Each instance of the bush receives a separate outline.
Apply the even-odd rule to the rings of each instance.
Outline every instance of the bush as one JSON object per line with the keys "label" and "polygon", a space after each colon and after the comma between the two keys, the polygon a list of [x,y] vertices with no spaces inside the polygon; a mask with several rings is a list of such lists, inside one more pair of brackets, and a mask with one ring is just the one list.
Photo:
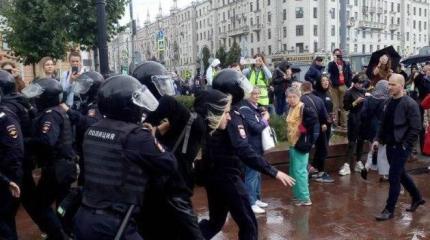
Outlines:
{"label": "bush", "polygon": [[270,125],[275,131],[277,135],[278,142],[286,142],[287,140],[287,136],[286,132],[287,132],[286,126],[286,122],[284,118],[277,115],[271,115],[270,121]]}
{"label": "bush", "polygon": [[192,107],[194,102],[194,97],[192,96],[188,96],[182,95],[180,96],[176,96],[176,99],[185,106],[189,109],[191,110]]}

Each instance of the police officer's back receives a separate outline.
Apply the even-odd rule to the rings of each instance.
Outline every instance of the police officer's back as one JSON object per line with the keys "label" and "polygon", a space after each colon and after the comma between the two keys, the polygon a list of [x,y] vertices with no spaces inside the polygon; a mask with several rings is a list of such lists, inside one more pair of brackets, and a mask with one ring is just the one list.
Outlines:
{"label": "police officer's back", "polygon": [[39,112],[33,121],[32,136],[30,143],[32,153],[36,157],[38,166],[41,167],[41,176],[34,193],[32,201],[34,202],[33,211],[34,209],[33,219],[42,231],[48,234],[48,237],[54,239],[62,239],[66,238],[61,221],[51,207],[53,202],[60,202],[68,193],[71,184],[77,179],[78,171],[77,164],[78,158],[72,146],[72,129],[70,121],[66,113],[60,106],[62,92],[62,88],[57,80],[49,78],[45,78],[35,80],[28,86],[22,90],[23,94],[27,97],[33,100]]}
{"label": "police officer's back", "polygon": [[0,203],[0,239],[9,239],[13,240],[17,239],[17,236],[15,224],[15,217],[18,207],[18,203],[17,199],[20,195],[20,190],[19,185],[22,179],[22,163],[24,155],[23,137],[19,123],[15,114],[9,109],[2,104],[0,107]]}
{"label": "police officer's back", "polygon": [[[165,150],[152,135],[150,131],[138,125],[144,112],[153,111],[158,105],[157,101],[148,90],[135,79],[128,76],[115,76],[106,80],[102,85],[99,91],[97,100],[100,111],[106,117],[89,127],[84,137],[83,151],[85,162],[85,179],[82,204],[75,218],[76,230],[75,234],[77,239],[113,239],[118,229],[119,223],[124,216],[128,208],[132,205],[137,206],[132,216],[142,207],[144,193],[150,173],[154,176],[169,175],[176,169],[176,161],[173,155]],[[135,222],[130,220],[123,239],[141,239],[136,231]]]}

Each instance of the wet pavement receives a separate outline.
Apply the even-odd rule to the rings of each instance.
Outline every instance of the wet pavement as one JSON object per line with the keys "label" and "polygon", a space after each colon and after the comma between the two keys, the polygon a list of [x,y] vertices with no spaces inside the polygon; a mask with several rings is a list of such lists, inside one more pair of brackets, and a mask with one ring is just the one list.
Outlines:
{"label": "wet pavement", "polygon": [[[405,211],[411,202],[407,192],[400,196],[394,219],[383,222],[376,222],[373,216],[383,210],[388,191],[388,182],[379,182],[379,176],[371,170],[367,181],[362,180],[357,172],[349,176],[341,177],[335,173],[331,175],[336,179],[335,183],[324,183],[310,182],[310,189],[313,205],[308,207],[298,207],[293,204],[292,199],[291,189],[283,187],[280,183],[272,179],[264,178],[262,189],[263,201],[269,203],[266,214],[257,215],[259,226],[259,239],[267,240],[294,239],[302,240],[313,239],[325,239],[329,240],[346,239],[409,239],[413,240],[424,239],[430,239],[430,192],[429,183],[430,173],[423,168],[429,160],[420,160],[407,165],[407,169],[414,169],[412,176],[422,193],[424,198],[428,201],[426,205],[422,206],[413,214]],[[17,219],[20,239],[26,240],[41,239],[40,233],[22,209]],[[206,194],[203,188],[199,187],[195,191],[193,202],[200,219],[208,216]],[[229,217],[222,231],[214,239],[218,240],[237,239],[238,228],[232,219]]]}

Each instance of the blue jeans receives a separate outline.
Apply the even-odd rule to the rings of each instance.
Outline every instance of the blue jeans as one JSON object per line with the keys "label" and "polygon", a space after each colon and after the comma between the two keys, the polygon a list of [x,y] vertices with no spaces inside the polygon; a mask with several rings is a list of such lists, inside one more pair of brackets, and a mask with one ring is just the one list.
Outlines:
{"label": "blue jeans", "polygon": [[245,180],[244,178],[246,188],[248,193],[249,193],[249,199],[251,206],[255,204],[256,201],[260,199],[261,193],[261,174],[257,171],[245,165],[244,170]]}

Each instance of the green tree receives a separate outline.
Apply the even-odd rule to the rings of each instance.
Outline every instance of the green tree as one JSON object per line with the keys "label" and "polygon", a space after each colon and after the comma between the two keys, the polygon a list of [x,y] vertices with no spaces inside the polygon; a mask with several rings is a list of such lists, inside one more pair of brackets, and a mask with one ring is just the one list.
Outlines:
{"label": "green tree", "polygon": [[205,45],[202,49],[202,54],[203,66],[200,66],[205,70],[207,69],[209,65],[210,51],[208,47],[206,46]]}
{"label": "green tree", "polygon": [[215,57],[219,59],[221,63],[221,67],[225,68],[225,67],[229,65],[226,65],[227,55],[228,54],[225,50],[224,46],[220,46],[216,52]]}
{"label": "green tree", "polygon": [[241,49],[237,42],[235,41],[234,40],[233,44],[230,49],[227,55],[226,63],[226,67],[227,66],[233,63],[238,62],[239,62],[241,53]]}
{"label": "green tree", "polygon": [[[78,0],[70,1],[50,0],[53,1],[60,1],[60,4],[66,6],[66,10],[64,12],[58,11],[56,13],[58,19],[63,19],[65,24],[68,38],[69,41],[79,43],[83,49],[93,49],[97,44],[97,30],[96,1],[92,0]],[[108,40],[112,39],[113,36],[124,29],[124,27],[119,26],[119,21],[124,14],[126,5],[130,0],[108,0],[106,3],[106,20]]]}
{"label": "green tree", "polygon": [[35,70],[34,64],[38,62],[43,56],[50,56],[59,59],[65,55],[66,51],[65,44],[67,41],[67,35],[64,30],[64,26],[59,21],[52,19],[53,13],[58,10],[61,11],[62,7],[58,9],[58,5],[45,0],[13,0],[3,9],[2,14],[4,18],[2,20],[2,32],[4,39],[9,45],[15,56],[19,57],[24,64],[33,64],[33,73]]}

